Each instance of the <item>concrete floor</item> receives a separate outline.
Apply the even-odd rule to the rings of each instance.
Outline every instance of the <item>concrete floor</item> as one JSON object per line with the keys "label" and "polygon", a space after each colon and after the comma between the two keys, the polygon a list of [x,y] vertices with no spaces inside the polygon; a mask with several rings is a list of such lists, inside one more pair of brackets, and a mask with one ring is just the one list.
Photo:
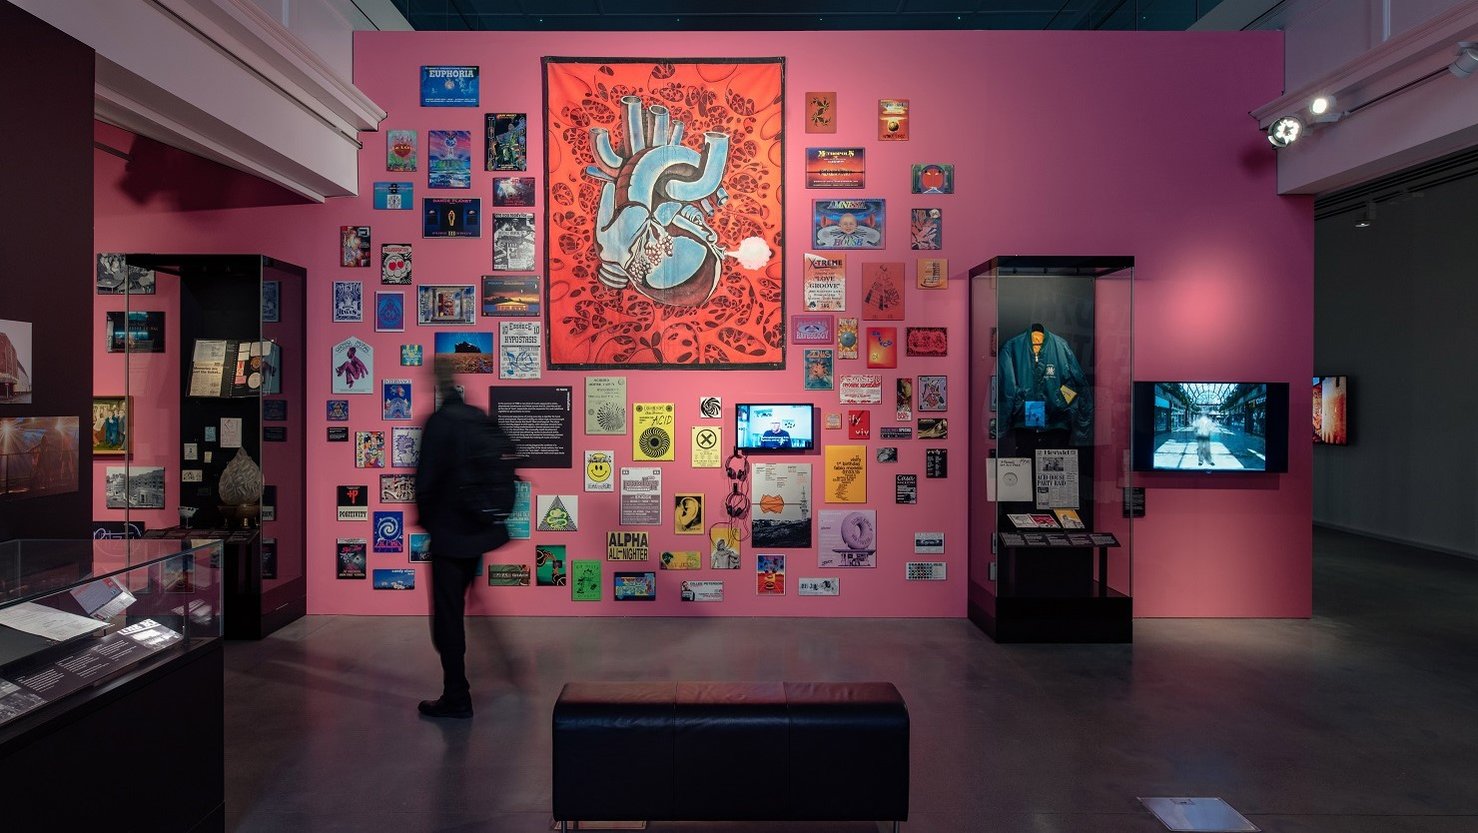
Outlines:
{"label": "concrete floor", "polygon": [[[424,619],[311,616],[258,643],[231,643],[227,650],[227,829],[238,831],[529,833],[550,829],[550,712],[561,683],[575,679],[892,680],[908,702],[912,724],[911,815],[904,832],[1151,833],[1165,829],[1136,802],[1136,796],[1218,795],[1272,833],[1475,833],[1478,818],[1478,562],[1321,530],[1315,533],[1316,615],[1312,620],[1140,620],[1134,646],[1001,646],[962,620],[583,619],[478,619],[469,623],[476,719],[440,722],[417,718],[415,702],[438,693],[439,671]],[[769,833],[859,833],[883,828],[869,824],[655,824],[649,829]],[[517,685],[506,682],[511,654]]]}

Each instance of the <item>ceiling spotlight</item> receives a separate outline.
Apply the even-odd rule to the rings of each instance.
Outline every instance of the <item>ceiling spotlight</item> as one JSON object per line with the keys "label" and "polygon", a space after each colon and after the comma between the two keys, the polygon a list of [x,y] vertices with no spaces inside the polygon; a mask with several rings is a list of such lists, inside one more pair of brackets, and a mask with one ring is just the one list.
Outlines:
{"label": "ceiling spotlight", "polygon": [[1328,112],[1334,102],[1332,96],[1322,95],[1313,99],[1310,105],[1310,112],[1315,115],[1323,115]]}
{"label": "ceiling spotlight", "polygon": [[1460,78],[1470,77],[1478,68],[1478,42],[1458,42],[1458,56],[1448,67],[1449,71],[1454,75]]}
{"label": "ceiling spotlight", "polygon": [[1284,116],[1273,122],[1269,127],[1267,133],[1270,143],[1277,148],[1284,148],[1296,141],[1300,136],[1304,126],[1302,121],[1293,116]]}
{"label": "ceiling spotlight", "polygon": [[1355,224],[1355,228],[1368,228],[1372,226],[1376,216],[1376,207],[1375,202],[1371,201],[1366,203],[1365,211]]}

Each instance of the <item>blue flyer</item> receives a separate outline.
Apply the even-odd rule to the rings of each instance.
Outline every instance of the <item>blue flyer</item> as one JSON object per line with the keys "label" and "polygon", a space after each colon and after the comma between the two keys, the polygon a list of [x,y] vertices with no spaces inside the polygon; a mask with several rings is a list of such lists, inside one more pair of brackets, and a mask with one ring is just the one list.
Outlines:
{"label": "blue flyer", "polygon": [[374,553],[400,554],[405,552],[404,545],[404,513],[400,511],[374,511],[373,516],[374,537],[372,547]]}
{"label": "blue flyer", "polygon": [[414,568],[374,568],[373,573],[373,590],[415,590],[415,572]]}
{"label": "blue flyer", "polygon": [[373,208],[377,210],[413,210],[413,182],[373,182]]}
{"label": "blue flyer", "polygon": [[431,130],[428,134],[427,150],[428,160],[428,188],[454,188],[465,189],[471,187],[471,131]]}
{"label": "blue flyer", "polygon": [[511,539],[529,539],[531,535],[530,523],[531,519],[531,486],[528,481],[520,480],[515,482],[515,500],[514,507],[505,523]]}
{"label": "blue flyer", "polygon": [[476,107],[480,105],[478,66],[421,66],[421,107]]}

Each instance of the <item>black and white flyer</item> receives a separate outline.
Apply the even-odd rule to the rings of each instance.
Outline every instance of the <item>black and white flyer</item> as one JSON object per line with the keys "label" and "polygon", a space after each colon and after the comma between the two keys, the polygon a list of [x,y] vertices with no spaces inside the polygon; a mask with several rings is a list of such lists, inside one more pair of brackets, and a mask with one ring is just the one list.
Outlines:
{"label": "black and white flyer", "polygon": [[661,525],[662,486],[662,469],[658,467],[621,467],[620,473],[619,524],[624,526],[633,525]]}
{"label": "black and white flyer", "polygon": [[1035,453],[1036,482],[1035,487],[1036,509],[1073,508],[1079,507],[1079,481],[1078,454],[1077,449],[1037,449]]}

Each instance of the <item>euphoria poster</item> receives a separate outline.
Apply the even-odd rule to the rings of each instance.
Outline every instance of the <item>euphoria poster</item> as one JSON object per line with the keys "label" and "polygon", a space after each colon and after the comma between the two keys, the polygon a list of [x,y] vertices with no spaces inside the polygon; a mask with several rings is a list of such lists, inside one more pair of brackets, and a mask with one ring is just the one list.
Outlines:
{"label": "euphoria poster", "polygon": [[480,103],[479,66],[422,66],[420,104],[424,107],[477,107]]}
{"label": "euphoria poster", "polygon": [[780,369],[784,367],[783,58],[689,60],[545,58],[545,240],[548,270],[549,367],[556,369],[628,367]]}

